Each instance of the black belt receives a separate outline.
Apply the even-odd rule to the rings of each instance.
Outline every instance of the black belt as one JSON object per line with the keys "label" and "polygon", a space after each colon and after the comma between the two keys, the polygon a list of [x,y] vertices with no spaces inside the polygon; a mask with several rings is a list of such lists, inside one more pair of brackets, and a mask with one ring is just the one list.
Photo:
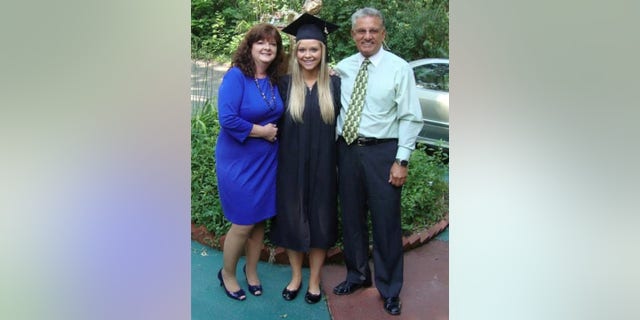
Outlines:
{"label": "black belt", "polygon": [[[381,138],[383,139],[364,137],[358,137],[353,143],[354,145],[361,146],[368,146],[375,145],[383,143],[395,141],[396,143],[398,139],[394,138]],[[342,136],[340,137],[344,139]]]}

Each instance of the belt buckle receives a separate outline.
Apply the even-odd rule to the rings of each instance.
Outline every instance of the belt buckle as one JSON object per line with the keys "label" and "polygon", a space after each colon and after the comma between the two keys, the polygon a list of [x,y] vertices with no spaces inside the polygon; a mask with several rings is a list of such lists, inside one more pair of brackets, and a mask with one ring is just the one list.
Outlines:
{"label": "belt buckle", "polygon": [[356,140],[356,144],[359,146],[366,146],[368,141],[366,138],[362,137],[357,137]]}

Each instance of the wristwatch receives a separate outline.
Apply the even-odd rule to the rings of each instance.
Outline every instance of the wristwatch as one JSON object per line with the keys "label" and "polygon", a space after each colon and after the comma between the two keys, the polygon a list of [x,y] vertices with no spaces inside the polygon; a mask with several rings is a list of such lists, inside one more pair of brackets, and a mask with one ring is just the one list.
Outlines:
{"label": "wristwatch", "polygon": [[395,163],[396,163],[401,166],[403,167],[407,167],[409,162],[406,160],[402,160],[398,158],[395,159]]}

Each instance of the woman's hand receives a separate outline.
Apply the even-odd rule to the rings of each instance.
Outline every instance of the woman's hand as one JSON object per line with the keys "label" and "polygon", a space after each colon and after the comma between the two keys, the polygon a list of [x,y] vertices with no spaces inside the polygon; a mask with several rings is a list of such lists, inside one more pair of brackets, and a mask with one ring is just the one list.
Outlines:
{"label": "woman's hand", "polygon": [[265,131],[264,139],[271,142],[275,142],[277,139],[277,133],[278,129],[276,125],[272,123],[270,123],[264,126],[266,133]]}
{"label": "woman's hand", "polygon": [[253,128],[250,134],[251,137],[260,137],[270,142],[275,142],[277,139],[277,133],[278,129],[276,125],[272,123],[269,123],[263,126],[255,124],[254,123]]}

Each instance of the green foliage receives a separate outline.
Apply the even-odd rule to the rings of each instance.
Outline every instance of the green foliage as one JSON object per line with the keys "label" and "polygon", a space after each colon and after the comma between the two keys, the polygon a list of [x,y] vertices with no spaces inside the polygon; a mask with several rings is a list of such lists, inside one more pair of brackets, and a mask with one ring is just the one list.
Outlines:
{"label": "green foliage", "polygon": [[358,51],[354,44],[350,33],[351,27],[351,15],[358,9],[364,7],[373,7],[381,11],[385,19],[386,33],[385,48],[390,51],[409,61],[421,58],[436,57],[448,58],[449,49],[448,33],[449,24],[448,11],[448,0],[424,0],[420,1],[380,0],[369,1],[361,0],[338,0],[325,3],[320,16],[339,25],[340,29],[329,37],[328,44],[331,49],[330,55],[334,61],[338,61]]}
{"label": "green foliage", "polygon": [[[224,217],[219,200],[216,177],[214,151],[217,138],[220,129],[218,119],[217,109],[213,106],[211,102],[207,102],[204,106],[196,111],[191,121],[191,146],[192,150],[191,161],[191,176],[192,186],[191,207],[192,221],[199,225],[203,225],[211,232],[218,236],[225,234],[231,225]],[[447,155],[440,150],[433,151],[431,155],[427,154],[425,145],[419,144],[417,149],[412,154],[410,161],[409,178],[403,188],[402,199],[402,227],[405,235],[426,228],[442,220],[448,211],[448,183],[446,178],[448,172]],[[342,245],[341,240],[337,246]]]}
{"label": "green foliage", "polygon": [[[340,26],[339,30],[332,34],[328,40],[330,60],[334,63],[356,52],[356,48],[350,34],[351,25],[350,16],[358,9],[366,6],[378,8],[385,15],[387,34],[385,47],[408,61],[430,57],[449,57],[449,34],[449,0],[416,0],[412,1],[394,0],[335,0],[333,1],[324,1],[319,16]],[[303,0],[240,0],[236,1],[220,0],[192,0],[192,58],[215,58],[221,61],[228,61],[245,32],[254,24],[261,21],[270,22],[278,25],[284,22],[276,17],[287,12],[302,12]]]}
{"label": "green foliage", "polygon": [[207,102],[202,108],[196,111],[191,120],[191,215],[192,221],[199,225],[204,225],[206,228],[217,236],[225,234],[231,224],[224,217],[220,203],[218,194],[214,152],[219,129],[217,108],[213,107],[211,102]]}
{"label": "green foliage", "polygon": [[[407,236],[413,233],[430,227],[445,218],[448,212],[448,155],[440,148],[435,149],[422,143],[418,143],[410,159],[409,175],[402,192],[401,207],[401,224],[403,235]],[[338,214],[338,232],[342,235],[341,214]],[[342,236],[339,236],[335,247],[343,248]],[[372,221],[368,219],[368,229],[372,231]],[[369,231],[369,242],[373,241],[373,234]]]}
{"label": "green foliage", "polygon": [[206,0],[191,0],[191,53],[193,58],[202,59],[209,59],[228,60],[235,49],[245,31],[241,26],[252,25],[252,20],[246,18],[251,16],[251,10],[237,2],[247,2],[245,1]]}
{"label": "green foliage", "polygon": [[[401,207],[402,207],[402,228],[405,235],[421,229],[427,226],[431,226],[444,218],[448,211],[448,164],[448,155],[441,149],[434,150],[427,150],[427,146],[419,143],[416,149],[412,154],[410,161],[409,175],[407,181],[403,187]],[[431,155],[426,152],[430,151]]]}

